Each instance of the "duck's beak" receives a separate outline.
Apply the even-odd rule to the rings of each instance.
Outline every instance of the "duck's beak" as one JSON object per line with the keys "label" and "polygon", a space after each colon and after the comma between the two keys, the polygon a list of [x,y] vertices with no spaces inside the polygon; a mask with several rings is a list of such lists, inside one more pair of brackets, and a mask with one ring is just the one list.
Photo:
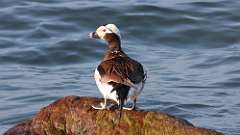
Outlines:
{"label": "duck's beak", "polygon": [[96,32],[91,32],[87,35],[91,38],[95,38],[99,39],[100,38]]}

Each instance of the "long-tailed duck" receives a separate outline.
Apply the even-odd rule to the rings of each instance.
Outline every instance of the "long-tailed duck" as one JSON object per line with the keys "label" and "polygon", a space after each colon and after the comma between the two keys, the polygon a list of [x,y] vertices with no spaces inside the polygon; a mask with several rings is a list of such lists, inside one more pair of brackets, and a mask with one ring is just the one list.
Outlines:
{"label": "long-tailed duck", "polygon": [[[121,47],[121,37],[119,29],[113,24],[106,24],[106,25],[99,26],[95,32],[90,32],[88,37],[95,38],[105,40],[108,44],[108,49],[104,56],[104,57],[99,66],[96,68],[94,78],[95,76],[96,83],[98,87],[104,98],[104,102],[100,103],[100,107],[92,106],[95,109],[106,109],[111,107],[107,105],[107,99],[110,99],[114,101],[118,104],[120,110],[124,109],[131,110],[135,109],[136,105],[136,100],[142,91],[145,83],[146,77],[146,73],[142,65],[138,62],[132,59],[126,55],[123,51]],[[133,103],[131,107],[124,107],[124,104],[128,101],[132,101]]]}

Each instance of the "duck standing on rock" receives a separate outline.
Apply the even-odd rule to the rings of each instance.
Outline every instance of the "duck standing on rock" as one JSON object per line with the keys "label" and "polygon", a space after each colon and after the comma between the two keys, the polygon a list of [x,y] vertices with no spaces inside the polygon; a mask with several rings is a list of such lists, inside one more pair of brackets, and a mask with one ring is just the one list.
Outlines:
{"label": "duck standing on rock", "polygon": [[[142,91],[146,80],[147,75],[142,65],[138,62],[132,59],[126,55],[123,51],[121,47],[121,37],[119,29],[113,24],[107,24],[105,25],[99,26],[95,32],[90,32],[88,37],[105,40],[107,43],[108,50],[105,54],[103,59],[98,67],[96,68],[94,76],[96,81],[97,86],[104,98],[104,102],[100,103],[100,107],[92,106],[95,109],[108,109],[112,106],[107,104],[107,99],[110,99],[114,101],[118,104],[120,110],[124,109],[131,110],[136,109],[136,101],[138,97]],[[133,102],[132,106],[128,107],[124,106],[127,101]]]}

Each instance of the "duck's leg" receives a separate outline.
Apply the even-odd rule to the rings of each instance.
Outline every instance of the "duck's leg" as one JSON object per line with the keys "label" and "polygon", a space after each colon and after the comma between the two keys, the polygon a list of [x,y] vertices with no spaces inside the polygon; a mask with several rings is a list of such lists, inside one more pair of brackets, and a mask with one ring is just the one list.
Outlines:
{"label": "duck's leg", "polygon": [[95,109],[99,109],[97,110],[102,109],[106,109],[107,107],[107,99],[108,98],[104,97],[104,102],[101,102],[100,105],[102,107],[97,107],[93,105],[91,106]]}
{"label": "duck's leg", "polygon": [[133,101],[133,103],[131,107],[123,107],[123,109],[128,110],[135,110],[136,108],[136,97]]}

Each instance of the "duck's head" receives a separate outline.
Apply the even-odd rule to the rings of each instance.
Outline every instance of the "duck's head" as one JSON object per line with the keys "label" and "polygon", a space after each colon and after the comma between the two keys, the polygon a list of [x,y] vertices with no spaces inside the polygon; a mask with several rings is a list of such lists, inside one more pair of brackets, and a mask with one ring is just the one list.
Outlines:
{"label": "duck's head", "polygon": [[109,36],[117,36],[117,39],[118,37],[120,41],[121,37],[120,32],[119,30],[115,24],[105,24],[107,25],[103,25],[99,26],[95,32],[91,32],[89,33],[89,37],[94,38],[105,40],[108,40]]}

